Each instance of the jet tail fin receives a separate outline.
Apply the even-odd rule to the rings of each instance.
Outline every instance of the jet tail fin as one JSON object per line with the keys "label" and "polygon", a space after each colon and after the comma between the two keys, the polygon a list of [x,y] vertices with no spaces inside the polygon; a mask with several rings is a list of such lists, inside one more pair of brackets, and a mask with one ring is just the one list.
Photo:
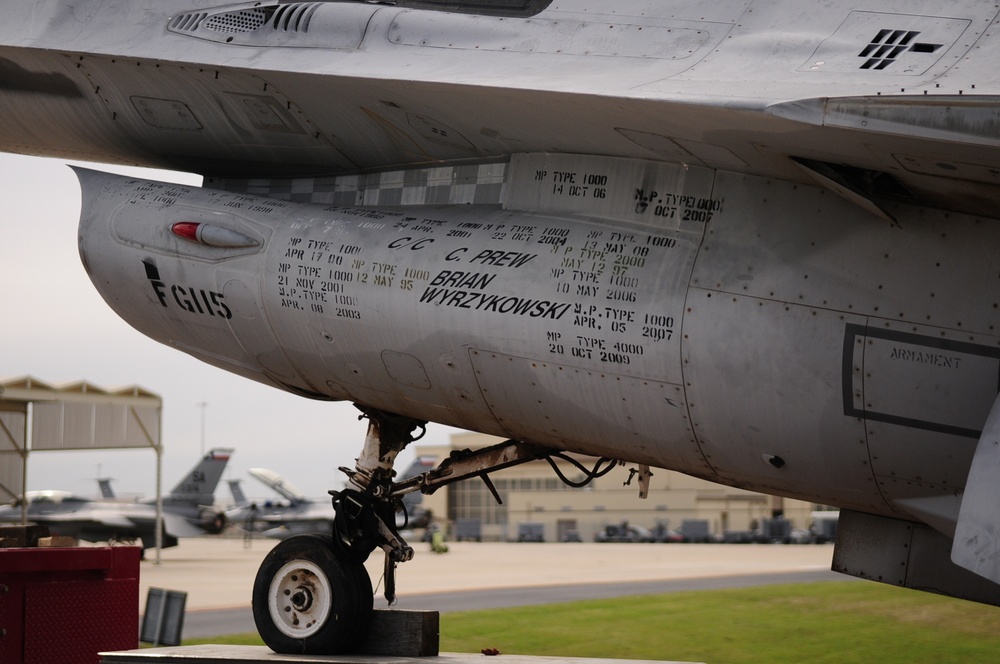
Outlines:
{"label": "jet tail fin", "polygon": [[241,480],[239,479],[235,479],[231,480],[227,480],[235,506],[242,507],[248,506],[249,502],[240,484]]}
{"label": "jet tail fin", "polygon": [[175,502],[183,502],[198,505],[211,505],[214,501],[214,493],[216,489],[233,450],[228,448],[217,448],[209,451],[189,473],[176,485],[168,496],[168,500]]}
{"label": "jet tail fin", "polygon": [[116,498],[115,493],[111,485],[111,478],[98,478],[97,480],[102,498],[109,499]]}

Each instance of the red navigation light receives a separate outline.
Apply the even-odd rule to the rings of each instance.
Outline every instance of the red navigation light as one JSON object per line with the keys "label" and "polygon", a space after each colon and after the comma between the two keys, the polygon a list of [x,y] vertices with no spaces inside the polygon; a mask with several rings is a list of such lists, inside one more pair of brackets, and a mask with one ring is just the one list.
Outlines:
{"label": "red navigation light", "polygon": [[170,229],[173,234],[183,239],[211,247],[228,248],[244,248],[260,246],[260,242],[253,238],[238,231],[211,224],[196,222],[175,222]]}
{"label": "red navigation light", "polygon": [[198,235],[198,231],[200,224],[196,222],[177,222],[171,226],[171,232],[175,235],[184,239],[195,242],[199,242]]}

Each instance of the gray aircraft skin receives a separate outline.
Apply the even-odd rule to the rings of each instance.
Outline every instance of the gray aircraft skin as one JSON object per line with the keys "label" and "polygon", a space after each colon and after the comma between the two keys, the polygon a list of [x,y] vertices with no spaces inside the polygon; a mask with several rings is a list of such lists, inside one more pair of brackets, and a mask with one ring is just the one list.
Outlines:
{"label": "gray aircraft skin", "polygon": [[[377,545],[396,563],[413,553],[389,526],[385,507],[401,494],[562,451],[636,463],[641,495],[655,466],[734,486],[841,507],[835,570],[1000,605],[1000,411],[995,406],[1000,388],[1000,204],[1000,34],[996,4],[970,1],[616,0],[277,2],[40,0],[8,9],[0,29],[0,81],[4,102],[0,149],[12,152],[181,169],[205,176],[203,188],[81,171],[80,256],[108,305],[142,333],[228,371],[311,398],[353,401],[372,421],[351,479],[355,523],[339,537],[341,563]],[[511,444],[454,459],[415,484],[392,484],[392,459],[427,420],[505,437]],[[261,568],[262,633],[271,648],[343,649],[350,637],[284,623],[266,577],[283,569],[278,562]]]}
{"label": "gray aircraft skin", "polygon": [[[27,517],[29,522],[46,526],[53,535],[64,535],[91,542],[138,541],[144,549],[156,547],[156,507],[154,499],[127,502],[108,499],[92,500],[63,491],[40,491],[27,493],[28,506]],[[214,493],[230,457],[231,449],[218,448],[210,451],[182,478],[169,494],[163,497],[163,528],[162,547],[177,546],[179,537],[220,533],[226,524],[225,514],[213,508]],[[0,522],[22,522],[22,509],[20,504],[0,506]]]}

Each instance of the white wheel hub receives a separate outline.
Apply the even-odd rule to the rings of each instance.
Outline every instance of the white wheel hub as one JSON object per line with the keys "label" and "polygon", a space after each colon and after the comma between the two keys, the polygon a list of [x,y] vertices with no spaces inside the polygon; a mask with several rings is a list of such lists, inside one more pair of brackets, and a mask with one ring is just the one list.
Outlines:
{"label": "white wheel hub", "polygon": [[306,638],[316,633],[331,617],[333,602],[333,593],[329,580],[318,566],[308,560],[293,560],[281,567],[271,580],[268,597],[268,607],[273,624],[284,634],[293,638]]}

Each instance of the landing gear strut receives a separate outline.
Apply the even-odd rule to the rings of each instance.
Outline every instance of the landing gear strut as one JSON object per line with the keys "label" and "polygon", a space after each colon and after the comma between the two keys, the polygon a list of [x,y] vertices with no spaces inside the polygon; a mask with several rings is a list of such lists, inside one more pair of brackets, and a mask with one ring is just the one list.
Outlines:
{"label": "landing gear strut", "polygon": [[405,446],[422,436],[426,422],[359,406],[369,423],[364,447],[354,469],[340,468],[348,475],[350,487],[331,493],[336,514],[332,536],[306,535],[285,539],[268,554],[258,571],[253,590],[253,614],[259,633],[269,648],[280,653],[335,654],[347,652],[364,638],[373,606],[372,586],[363,563],[377,547],[385,551],[384,594],[390,605],[395,601],[395,565],[412,559],[413,551],[396,528],[396,513],[403,510],[402,495],[416,491],[428,494],[445,485],[470,478],[481,477],[499,502],[500,498],[487,473],[537,459],[547,459],[563,480],[578,487],[608,472],[617,462],[601,459],[591,472],[578,465],[586,480],[575,484],[562,475],[552,457],[578,463],[554,450],[514,440],[479,450],[456,452],[431,471],[394,483],[392,465]]}
{"label": "landing gear strut", "polygon": [[[363,563],[377,547],[385,551],[385,595],[390,604],[395,600],[394,565],[413,558],[413,550],[397,532],[394,513],[401,508],[400,496],[393,494],[392,466],[398,453],[408,444],[421,436],[426,422],[361,408],[369,423],[365,445],[354,469],[341,468],[348,476],[351,487],[331,493],[336,514],[332,536],[302,535],[284,540],[268,554],[257,573],[253,594],[253,614],[258,631],[267,646],[279,653],[331,654],[346,652],[359,643],[366,633],[373,602],[371,582]],[[412,435],[419,428],[420,436]]]}
{"label": "landing gear strut", "polygon": [[[364,446],[354,469],[340,467],[356,489],[349,488],[339,492],[330,491],[337,515],[334,525],[334,541],[348,557],[363,556],[362,561],[377,547],[382,548],[385,554],[384,578],[386,598],[390,605],[395,602],[395,568],[398,563],[412,560],[414,551],[400,535],[395,524],[395,514],[403,509],[400,497],[394,493],[392,467],[398,454],[410,443],[424,436],[426,422],[358,406],[369,423]],[[419,435],[414,435],[414,430],[419,430]]]}

